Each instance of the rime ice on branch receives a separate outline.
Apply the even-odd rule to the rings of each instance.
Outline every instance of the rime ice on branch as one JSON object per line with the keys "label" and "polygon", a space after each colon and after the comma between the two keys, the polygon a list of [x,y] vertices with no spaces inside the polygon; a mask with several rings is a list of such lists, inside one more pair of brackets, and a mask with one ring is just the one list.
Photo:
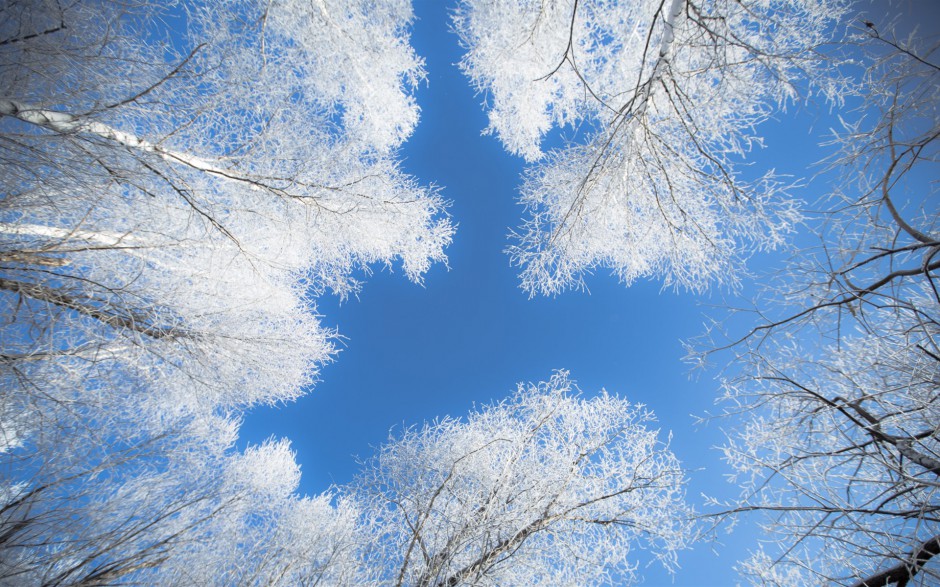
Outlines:
{"label": "rime ice on branch", "polygon": [[727,516],[757,511],[765,514],[766,543],[740,569],[759,585],[936,585],[940,579],[940,292],[940,231],[936,180],[940,155],[940,63],[937,59],[937,29],[922,25],[916,32],[902,35],[871,21],[861,25],[848,51],[850,65],[863,65],[855,98],[860,109],[841,113],[844,125],[833,139],[833,194],[819,205],[826,213],[811,226],[819,234],[819,246],[802,250],[785,272],[775,277],[768,299],[759,304],[760,318],[755,329],[732,345],[737,360],[725,385],[728,411],[747,417],[726,446],[726,454],[744,488],[739,502],[725,504]]}
{"label": "rime ice on branch", "polygon": [[20,0],[0,6],[0,223],[0,449],[6,477],[0,490],[1,580],[26,584],[111,584],[146,577],[199,540],[209,519],[238,513],[251,492],[219,484],[208,471],[228,469],[240,414],[253,405],[291,400],[309,390],[321,365],[333,355],[332,332],[319,323],[308,295],[330,289],[345,295],[356,288],[351,270],[371,263],[400,264],[407,277],[418,282],[433,262],[441,261],[453,230],[438,194],[399,171],[394,151],[413,130],[419,113],[411,92],[424,71],[407,38],[413,12],[408,2],[205,1],[200,3],[99,1],[67,3]]}
{"label": "rime ice on branch", "polygon": [[[658,277],[667,284],[699,291],[714,283],[735,284],[742,259],[753,249],[779,245],[797,217],[792,194],[771,172],[757,179],[743,179],[735,168],[760,139],[754,128],[780,106],[805,91],[834,92],[816,47],[831,41],[832,28],[843,13],[843,0],[734,1],[648,0],[633,2],[464,0],[453,21],[467,50],[461,66],[489,103],[489,132],[497,135],[507,149],[531,162],[520,196],[528,214],[508,252],[521,270],[522,288],[531,294],[555,294],[568,288],[583,286],[584,274],[607,268],[628,285],[640,277]],[[567,145],[544,154],[540,143],[550,129],[570,125],[576,138]]]}

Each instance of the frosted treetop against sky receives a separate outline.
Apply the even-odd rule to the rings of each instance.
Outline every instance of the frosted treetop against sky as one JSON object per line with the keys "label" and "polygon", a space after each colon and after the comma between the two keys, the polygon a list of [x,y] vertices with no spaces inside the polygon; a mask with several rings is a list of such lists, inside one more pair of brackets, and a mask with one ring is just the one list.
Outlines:
{"label": "frosted treetop against sky", "polygon": [[[13,0],[0,7],[0,456],[0,584],[528,585],[647,584],[931,584],[938,580],[938,524],[940,312],[936,173],[938,123],[937,5],[929,1],[860,5],[841,0],[498,1],[236,0],[137,3]],[[707,364],[691,379],[689,353]]]}

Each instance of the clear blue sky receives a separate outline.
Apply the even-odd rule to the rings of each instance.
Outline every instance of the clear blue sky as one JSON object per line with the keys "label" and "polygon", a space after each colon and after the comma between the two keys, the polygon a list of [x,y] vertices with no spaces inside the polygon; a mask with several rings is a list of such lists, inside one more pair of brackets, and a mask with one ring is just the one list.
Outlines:
{"label": "clear blue sky", "polygon": [[[303,471],[302,492],[313,494],[350,481],[357,469],[355,456],[365,457],[388,438],[389,430],[446,415],[461,416],[472,406],[507,396],[519,381],[545,381],[555,369],[568,369],[587,394],[603,388],[650,407],[657,415],[664,435],[673,432],[672,448],[689,470],[688,499],[701,510],[701,492],[731,498],[737,490],[723,479],[727,471],[713,447],[721,442],[721,421],[697,428],[692,417],[713,410],[718,389],[712,372],[691,379],[681,343],[702,333],[707,315],[723,303],[724,291],[705,296],[662,290],[659,283],[645,282],[626,288],[604,273],[589,279],[590,293],[570,292],[553,299],[527,299],[504,252],[509,230],[518,225],[522,213],[514,198],[524,166],[522,160],[505,154],[495,138],[479,134],[487,123],[480,101],[456,66],[462,52],[448,24],[448,2],[417,0],[413,44],[426,61],[429,83],[418,92],[422,123],[402,151],[405,170],[424,182],[441,186],[459,230],[448,252],[450,267],[434,266],[421,286],[408,282],[402,273],[376,267],[357,298],[342,303],[326,295],[317,306],[325,324],[336,327],[345,338],[335,362],[322,368],[321,381],[307,397],[284,407],[256,410],[247,419],[242,435],[243,442],[257,442],[271,436],[290,438]],[[647,585],[732,585],[737,580],[731,566],[759,537],[745,525],[728,542],[727,547],[703,543],[680,557],[681,570],[673,581],[656,566],[642,570]],[[755,158],[755,169],[773,168],[801,176],[819,153],[808,127],[826,128],[816,113],[805,112],[780,115],[786,123],[765,125],[769,146]]]}

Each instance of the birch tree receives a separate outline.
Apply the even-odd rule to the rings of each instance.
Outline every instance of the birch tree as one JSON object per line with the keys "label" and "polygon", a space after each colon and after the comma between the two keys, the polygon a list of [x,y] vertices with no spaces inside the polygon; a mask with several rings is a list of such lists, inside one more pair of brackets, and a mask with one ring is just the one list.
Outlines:
{"label": "birch tree", "polygon": [[219,509],[201,525],[195,538],[179,545],[170,558],[150,575],[152,584],[193,585],[254,585],[271,587],[303,585],[352,586],[368,585],[368,570],[361,564],[369,539],[361,520],[366,514],[347,496],[334,489],[309,497],[297,494],[301,471],[287,441],[269,441],[250,447],[240,454],[228,454],[215,465],[219,489],[212,502]]}
{"label": "birch tree", "polygon": [[896,35],[889,26],[868,22],[861,24],[860,49],[852,47],[850,57],[869,66],[862,76],[861,110],[844,114],[845,127],[836,138],[839,153],[831,162],[840,175],[816,250],[803,250],[789,273],[775,283],[786,294],[761,306],[763,321],[735,347],[741,371],[725,384],[731,411],[747,413],[747,423],[726,447],[726,454],[745,488],[739,503],[729,504],[731,513],[763,511],[770,544],[742,564],[741,570],[759,584],[828,584],[861,586],[934,585],[940,578],[940,484],[940,347],[940,298],[937,287],[940,245],[935,177],[940,133],[937,98],[940,82],[936,30]]}
{"label": "birch tree", "polygon": [[[98,357],[131,352],[127,365],[162,355],[160,365],[191,365],[223,375],[209,388],[226,389],[250,401],[288,399],[303,387],[329,352],[327,335],[305,311],[298,280],[304,275],[315,292],[330,287],[344,294],[354,287],[348,276],[355,265],[401,259],[406,274],[416,280],[441,253],[451,233],[437,196],[398,171],[388,152],[410,132],[418,115],[407,85],[423,74],[403,35],[411,15],[406,5],[388,5],[389,14],[369,12],[356,3],[336,7],[333,17],[325,6],[270,3],[215,3],[174,9],[143,5],[132,10],[120,4],[17,2],[6,7],[2,71],[8,96],[0,100],[4,136],[3,279],[4,300],[19,308],[8,337],[23,366],[42,356],[97,352],[103,340],[111,347]],[[43,340],[41,326],[53,323],[67,330],[55,332],[55,341]],[[186,32],[172,32],[155,24],[175,17]],[[39,324],[35,337],[21,336],[23,322]],[[370,72],[380,54],[387,62]],[[179,353],[203,355],[189,362]],[[185,380],[204,379],[197,373],[187,373]],[[322,54],[338,55],[327,63]]]}
{"label": "birch tree", "polygon": [[[667,284],[699,291],[712,284],[736,284],[743,259],[751,250],[780,245],[798,215],[788,184],[773,176],[739,172],[737,168],[749,151],[762,142],[756,126],[789,101],[803,98],[810,92],[834,93],[837,84],[818,74],[825,65],[815,49],[828,42],[844,8],[841,0],[783,2],[662,0],[636,2],[554,1],[464,1],[454,17],[455,27],[468,51],[460,64],[477,89],[486,95],[489,118],[487,133],[496,134],[507,150],[531,162],[520,193],[527,215],[507,252],[521,271],[521,287],[529,293],[553,294],[584,286],[583,275],[606,268],[628,285],[641,277],[659,277]],[[563,146],[545,152],[542,145],[551,129],[571,128]]]}
{"label": "birch tree", "polygon": [[653,415],[642,407],[605,393],[584,400],[564,371],[541,384],[520,387],[510,399],[472,411],[465,419],[445,419],[407,431],[379,450],[352,487],[352,494],[373,516],[370,533],[376,537],[369,561],[370,568],[381,569],[377,584],[424,586],[482,585],[547,585],[630,584],[637,579],[631,552],[637,547],[649,549],[668,569],[674,566],[676,553],[692,541],[690,513],[683,496],[684,475],[677,460],[649,426]]}
{"label": "birch tree", "polygon": [[[145,413],[244,408],[259,402],[287,401],[303,391],[331,352],[330,333],[318,324],[305,295],[331,288],[344,295],[356,288],[349,271],[364,264],[401,262],[404,272],[416,281],[442,253],[452,231],[438,196],[398,171],[392,151],[411,131],[418,115],[409,87],[424,74],[405,36],[412,13],[406,4],[386,4],[373,10],[359,3],[295,5],[289,2],[215,2],[192,6],[96,2],[69,4],[29,1],[6,3],[0,33],[0,70],[6,94],[1,99],[3,201],[0,213],[0,288],[7,318],[2,334],[7,413],[30,413],[26,405],[36,400],[71,401],[85,389],[144,393],[139,406]],[[20,433],[6,429],[9,444]]]}
{"label": "birch tree", "polygon": [[0,585],[171,585],[190,586],[221,585],[362,585],[359,579],[365,576],[360,559],[366,542],[360,512],[350,500],[329,491],[313,497],[298,496],[299,468],[286,441],[267,442],[239,453],[231,449],[232,436],[219,429],[217,437],[209,441],[189,431],[140,440],[119,451],[114,440],[100,451],[106,457],[98,461],[93,453],[68,463],[70,470],[49,475],[55,465],[42,467],[29,484],[21,483],[4,494],[0,515],[0,535],[4,539],[0,564]]}
{"label": "birch tree", "polygon": [[224,470],[231,479],[223,485],[240,498],[208,522],[207,540],[185,546],[158,581],[183,584],[379,586],[550,585],[631,584],[638,578],[635,550],[643,549],[671,570],[678,552],[694,540],[692,513],[684,498],[684,474],[678,461],[653,428],[653,415],[643,407],[603,392],[586,399],[564,371],[545,382],[520,386],[509,399],[478,408],[463,418],[445,418],[394,435],[362,467],[354,482],[309,499],[293,494],[300,473],[285,442],[268,442],[232,460]]}
{"label": "birch tree", "polygon": [[693,541],[692,513],[684,501],[684,475],[677,460],[654,428],[650,411],[604,392],[586,399],[562,371],[543,384],[522,386],[509,399],[477,409],[464,419],[442,419],[391,438],[352,483],[309,498],[296,494],[300,471],[287,441],[269,441],[237,453],[230,449],[236,428],[219,419],[215,435],[188,433],[129,441],[125,452],[103,444],[104,459],[61,460],[51,483],[40,482],[54,467],[38,467],[34,483],[21,483],[0,497],[1,585],[76,585],[153,584],[194,585],[326,585],[338,587],[400,585],[584,585],[607,581],[631,585],[638,577],[633,551],[644,548],[668,568],[675,566],[677,552]]}
{"label": "birch tree", "polygon": [[2,471],[1,576],[15,584],[114,584],[166,562],[170,543],[187,543],[224,500],[222,488],[186,468],[201,459],[216,464],[230,457],[240,414],[253,405],[291,400],[309,389],[321,365],[332,357],[332,333],[318,322],[310,296],[331,289],[344,296],[356,290],[352,270],[371,264],[397,265],[415,282],[442,256],[453,230],[438,194],[399,171],[394,151],[413,129],[419,115],[411,91],[424,72],[407,39],[412,12],[408,2],[209,1],[204,3],[14,0],[0,6],[0,303],[0,467]]}

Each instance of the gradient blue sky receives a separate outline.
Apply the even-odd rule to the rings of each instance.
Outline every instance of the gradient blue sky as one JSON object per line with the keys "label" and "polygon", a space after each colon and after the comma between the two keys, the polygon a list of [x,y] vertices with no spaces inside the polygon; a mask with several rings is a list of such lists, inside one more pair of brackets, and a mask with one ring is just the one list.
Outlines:
{"label": "gradient blue sky", "polygon": [[[555,369],[567,369],[586,394],[603,388],[650,407],[657,415],[664,437],[672,431],[672,448],[689,470],[688,499],[702,510],[700,494],[734,497],[736,489],[723,478],[728,472],[714,447],[721,442],[726,420],[696,427],[693,418],[713,409],[718,390],[714,371],[691,376],[681,341],[700,335],[715,306],[723,306],[727,291],[701,296],[661,289],[659,282],[641,282],[627,289],[605,273],[589,279],[590,293],[570,292],[553,299],[527,299],[504,251],[509,230],[518,225],[522,210],[514,201],[524,162],[505,153],[495,138],[479,134],[487,123],[480,101],[456,66],[462,52],[449,26],[449,2],[417,0],[413,44],[426,61],[429,82],[417,92],[422,111],[421,123],[402,151],[405,170],[424,182],[441,186],[459,230],[448,252],[450,267],[434,266],[421,286],[408,282],[401,272],[375,268],[357,298],[342,303],[327,295],[317,305],[325,324],[337,327],[344,339],[335,362],[322,368],[321,381],[307,397],[287,406],[255,410],[246,420],[241,441],[258,442],[270,436],[290,438],[303,471],[301,492],[313,494],[350,481],[357,469],[355,456],[367,457],[394,429],[447,415],[460,416],[474,405],[506,397],[519,381],[545,381]],[[828,124],[825,116],[811,110],[797,109],[764,126],[768,146],[753,157],[755,172],[770,168],[799,176],[824,152],[815,146]],[[731,565],[757,544],[758,534],[745,524],[722,545],[702,543],[680,557],[681,571],[672,579],[657,566],[641,569],[648,585],[731,585],[737,580]],[[771,256],[756,259],[751,267],[760,272],[775,259]]]}

